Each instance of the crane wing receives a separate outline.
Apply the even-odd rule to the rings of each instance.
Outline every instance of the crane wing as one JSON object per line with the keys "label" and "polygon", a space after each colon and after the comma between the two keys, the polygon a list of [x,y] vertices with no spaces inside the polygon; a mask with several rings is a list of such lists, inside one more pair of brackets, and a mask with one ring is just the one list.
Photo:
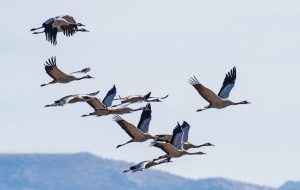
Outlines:
{"label": "crane wing", "polygon": [[77,26],[75,25],[64,25],[60,27],[62,30],[64,35],[68,37],[72,36],[78,31],[74,30],[77,29]]}
{"label": "crane wing", "polygon": [[90,98],[92,99],[86,102],[96,111],[102,109],[107,109],[106,107],[98,98],[94,97],[95,98]]}
{"label": "crane wing", "polygon": [[149,127],[151,120],[152,116],[151,115],[151,106],[149,102],[144,109],[141,115],[140,120],[137,127],[139,129],[144,133],[148,133],[149,129]]}
{"label": "crane wing", "polygon": [[171,144],[178,149],[182,149],[182,147],[183,141],[182,143],[183,137],[183,131],[180,125],[178,124],[173,130],[172,138],[171,140]]}
{"label": "crane wing", "polygon": [[223,84],[218,94],[219,97],[223,99],[227,99],[229,96],[231,91],[235,84],[236,76],[236,67],[232,67],[234,68],[232,69],[227,73],[223,82]]}
{"label": "crane wing", "polygon": [[111,107],[112,105],[112,103],[117,93],[115,85],[107,92],[107,93],[105,97],[102,102],[106,107]]}
{"label": "crane wing", "polygon": [[155,142],[151,145],[158,148],[159,148],[167,154],[169,154],[173,152],[173,153],[178,151],[178,149],[171,144],[169,143]]}
{"label": "crane wing", "polygon": [[47,60],[49,61],[46,61],[45,68],[46,71],[49,76],[54,79],[63,79],[68,77],[68,75],[63,72],[59,69],[58,68],[56,65],[56,57],[52,57]]}
{"label": "crane wing", "polygon": [[132,138],[138,137],[143,135],[142,132],[142,131],[137,128],[132,124],[128,122],[119,116],[120,115],[115,115],[113,118],[113,120],[117,122],[126,133]]}
{"label": "crane wing", "polygon": [[189,82],[198,92],[203,98],[211,104],[215,103],[213,102],[218,102],[222,101],[219,96],[218,96],[211,90],[207,88],[200,83],[195,76],[191,78],[190,78]]}
{"label": "crane wing", "polygon": [[187,142],[188,141],[188,137],[190,128],[190,126],[185,120],[181,126],[183,131],[183,142]]}
{"label": "crane wing", "polygon": [[68,22],[71,23],[76,24],[76,22],[74,18],[75,17],[73,17],[69,15],[65,15],[60,18],[62,18]]}
{"label": "crane wing", "polygon": [[69,22],[61,17],[60,17],[56,19],[55,20],[52,25],[53,28],[60,28],[62,26],[66,26],[71,24],[73,24]]}
{"label": "crane wing", "polygon": [[77,29],[76,20],[75,22],[74,18],[68,15],[64,15],[64,16],[57,18],[52,25],[54,29],[55,28],[60,29],[62,30],[64,35],[69,37],[76,33],[76,30],[73,29]]}
{"label": "crane wing", "polygon": [[56,37],[57,39],[57,34],[58,30],[55,28],[48,28],[50,29],[45,29],[46,42],[47,41],[48,41],[52,44],[55,45],[57,44],[57,40]]}
{"label": "crane wing", "polygon": [[148,161],[145,166],[146,169],[154,166],[157,165],[170,162],[173,162],[169,160],[172,158],[167,158],[165,159],[164,159],[160,161],[149,161],[151,162]]}

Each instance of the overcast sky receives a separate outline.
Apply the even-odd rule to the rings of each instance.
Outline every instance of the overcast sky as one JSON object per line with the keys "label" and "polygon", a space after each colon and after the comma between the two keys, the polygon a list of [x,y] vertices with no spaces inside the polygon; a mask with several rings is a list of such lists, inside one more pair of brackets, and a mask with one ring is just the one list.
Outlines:
{"label": "overcast sky", "polygon": [[[111,116],[82,118],[81,115],[93,111],[90,107],[84,103],[54,108],[42,107],[66,95],[80,93],[87,93],[100,90],[99,98],[103,98],[107,91],[115,84],[119,95],[144,94],[151,90],[154,96],[170,95],[163,103],[152,104],[152,120],[149,131],[153,134],[170,133],[176,122],[186,120],[191,124],[190,141],[196,144],[211,142],[217,146],[202,149],[208,155],[200,156],[188,156],[176,159],[174,163],[158,166],[157,169],[192,178],[223,177],[277,187],[287,180],[299,180],[300,140],[299,110],[300,53],[300,14],[298,1],[260,0],[245,1],[153,0],[149,1],[141,0],[79,1],[67,0],[37,1],[30,0],[24,1],[9,0],[1,3],[0,61],[2,67],[0,71],[2,89],[0,103],[0,153],[69,153],[85,151],[107,158],[137,162],[163,155],[162,151],[149,146],[149,142],[131,144],[115,150],[115,146],[129,140],[129,136],[113,121]],[[247,100],[253,104],[228,107],[222,110],[208,110],[200,113],[194,111],[208,105],[187,81],[193,74],[205,85],[217,92],[220,88],[225,75],[233,66],[237,66],[237,81],[229,99],[234,101]],[[33,27],[39,27],[47,18],[68,13],[75,17],[76,21],[85,24],[90,33],[79,33],[70,39],[58,33],[58,46],[53,46],[45,40],[45,35],[32,35],[28,30]],[[52,81],[46,74],[43,65],[50,56],[56,56],[59,67],[68,73],[86,67],[92,68],[90,75],[95,76],[95,80],[84,80],[63,85],[57,84],[41,88],[40,84]],[[140,116],[140,112],[121,116],[132,124],[137,124]],[[133,107],[139,107],[144,104],[137,104]]]}

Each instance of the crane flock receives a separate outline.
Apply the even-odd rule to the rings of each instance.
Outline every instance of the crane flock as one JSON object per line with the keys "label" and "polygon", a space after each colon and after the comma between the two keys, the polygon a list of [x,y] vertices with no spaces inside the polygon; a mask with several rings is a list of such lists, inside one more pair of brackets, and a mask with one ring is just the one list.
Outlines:
{"label": "crane flock", "polygon": [[[90,113],[82,115],[82,117],[93,116],[102,116],[113,115],[113,119],[127,134],[132,139],[115,147],[118,148],[130,143],[137,142],[141,143],[151,139],[151,146],[161,149],[165,154],[151,160],[143,161],[122,172],[124,173],[141,171],[160,164],[172,162],[171,159],[181,157],[185,155],[201,155],[206,154],[202,151],[192,152],[187,151],[190,149],[196,149],[207,146],[214,146],[210,142],[198,145],[189,142],[189,138],[190,124],[184,120],[181,125],[178,121],[171,134],[163,134],[153,135],[148,132],[152,117],[152,111],[150,103],[155,102],[162,102],[169,96],[155,97],[151,96],[151,91],[144,95],[130,95],[125,97],[117,96],[117,89],[115,84],[101,101],[97,96],[100,91],[87,94],[80,94],[68,95],[57,100],[50,104],[44,106],[49,107],[63,106],[66,104],[73,104],[79,102],[86,102],[94,111]],[[222,109],[232,105],[249,104],[249,101],[234,102],[227,100],[236,80],[236,67],[233,67],[226,75],[221,88],[218,94],[216,94],[199,82],[195,76],[189,78],[189,83],[197,90],[201,97],[210,104],[202,109],[198,109],[197,112],[213,108],[218,109]],[[53,17],[47,20],[43,23],[41,27],[31,29],[30,31],[35,31],[44,28],[44,30],[39,32],[32,32],[35,34],[45,33],[46,40],[53,45],[57,45],[57,36],[58,32],[62,32],[65,36],[69,37],[73,36],[76,32],[89,32],[87,29],[77,27],[83,27],[84,25],[75,21],[74,17],[67,15]],[[45,72],[53,79],[48,83],[42,84],[41,87],[57,83],[61,83],[65,84],[74,81],[78,81],[84,79],[94,79],[89,75],[85,75],[81,77],[74,76],[74,74],[86,74],[91,70],[89,67],[67,74],[58,68],[56,62],[56,56],[47,59],[45,66]],[[136,126],[123,119],[120,115],[131,113],[142,110],[139,122]],[[136,109],[128,107],[130,104],[146,102],[146,105]],[[115,101],[121,101],[115,105]]]}

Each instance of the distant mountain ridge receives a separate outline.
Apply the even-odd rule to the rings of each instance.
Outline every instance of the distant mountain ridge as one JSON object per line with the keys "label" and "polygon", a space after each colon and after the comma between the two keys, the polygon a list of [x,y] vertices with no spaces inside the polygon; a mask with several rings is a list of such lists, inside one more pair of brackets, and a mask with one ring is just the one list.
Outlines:
{"label": "distant mountain ridge", "polygon": [[133,175],[123,174],[121,169],[127,169],[130,165],[129,163],[105,159],[86,153],[78,153],[76,154],[0,154],[0,189],[3,190],[103,190],[111,189],[118,190],[135,190],[139,189],[148,190],[173,190],[177,189],[192,190],[281,190],[300,190],[300,185],[298,182],[298,189],[292,189],[288,184],[284,185],[279,189],[271,188],[219,178],[215,178],[196,180],[188,179],[164,172],[153,170]]}
{"label": "distant mountain ridge", "polygon": [[300,181],[289,181],[285,183],[280,187],[280,190],[300,190]]}

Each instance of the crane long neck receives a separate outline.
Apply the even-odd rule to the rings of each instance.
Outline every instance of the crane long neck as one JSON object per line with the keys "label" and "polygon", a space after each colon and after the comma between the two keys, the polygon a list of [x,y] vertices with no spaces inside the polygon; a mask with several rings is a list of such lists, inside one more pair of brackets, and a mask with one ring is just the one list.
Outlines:
{"label": "crane long neck", "polygon": [[82,77],[78,77],[80,78],[75,77],[74,76],[75,80],[80,80],[88,78],[86,77],[88,76],[84,76]]}
{"label": "crane long neck", "polygon": [[206,145],[198,145],[190,144],[189,146],[192,148],[199,148],[204,146]]}

